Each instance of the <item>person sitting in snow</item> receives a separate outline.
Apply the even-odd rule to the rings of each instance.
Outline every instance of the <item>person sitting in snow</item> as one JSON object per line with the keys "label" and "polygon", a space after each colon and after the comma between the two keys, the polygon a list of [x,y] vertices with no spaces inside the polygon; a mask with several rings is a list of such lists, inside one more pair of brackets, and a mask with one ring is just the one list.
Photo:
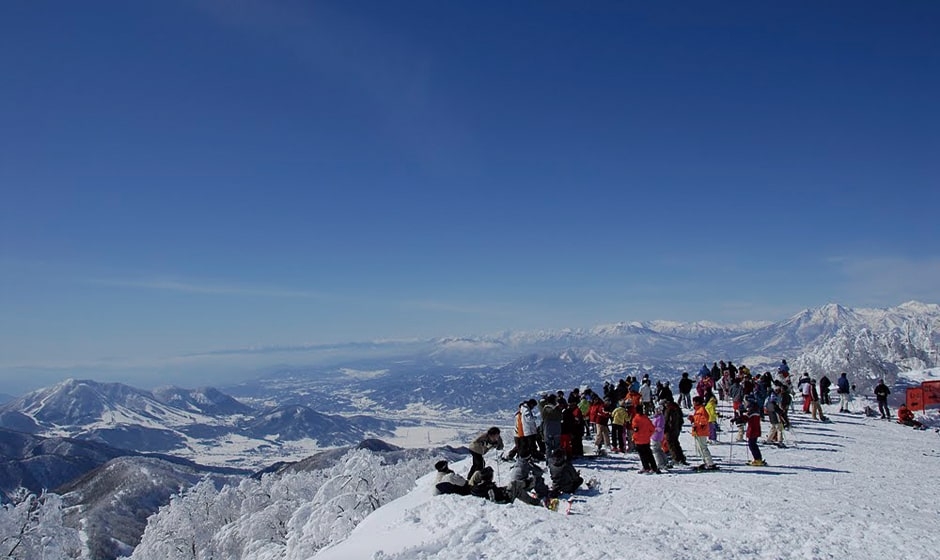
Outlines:
{"label": "person sitting in snow", "polygon": [[[545,483],[543,477],[544,471],[532,461],[530,456],[520,453],[509,473],[509,483],[508,487],[511,494],[519,496],[522,500],[534,505],[548,497],[549,493],[549,489]],[[526,499],[532,497],[528,492],[534,492],[535,496],[534,501]],[[527,494],[525,498],[520,497],[522,493]]]}
{"label": "person sitting in snow", "polygon": [[467,480],[462,477],[449,468],[449,463],[445,460],[441,460],[434,464],[437,472],[435,488],[433,493],[436,495],[441,494],[450,494],[469,495],[470,489]]}
{"label": "person sitting in snow", "polygon": [[923,429],[923,424],[916,420],[912,411],[905,404],[901,404],[897,413],[898,419],[898,423],[918,429]]}
{"label": "person sitting in snow", "polygon": [[557,498],[561,493],[573,493],[584,483],[583,479],[562,450],[558,449],[549,461],[549,468],[552,484],[549,495],[553,498]]}
{"label": "person sitting in snow", "polygon": [[484,498],[497,503],[509,503],[513,500],[505,489],[497,486],[493,479],[494,473],[492,467],[487,466],[480,470],[475,472],[470,481],[470,487],[469,494],[473,496]]}

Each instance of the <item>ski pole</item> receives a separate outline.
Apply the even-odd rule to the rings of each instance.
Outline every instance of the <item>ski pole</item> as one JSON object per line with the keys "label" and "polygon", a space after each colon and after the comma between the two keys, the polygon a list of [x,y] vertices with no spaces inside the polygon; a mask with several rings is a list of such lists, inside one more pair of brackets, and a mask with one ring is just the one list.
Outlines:
{"label": "ski pole", "polygon": [[730,440],[729,451],[729,455],[728,464],[730,465],[732,461],[734,444],[735,440],[735,424],[733,420],[731,422],[731,429],[729,429],[729,436]]}

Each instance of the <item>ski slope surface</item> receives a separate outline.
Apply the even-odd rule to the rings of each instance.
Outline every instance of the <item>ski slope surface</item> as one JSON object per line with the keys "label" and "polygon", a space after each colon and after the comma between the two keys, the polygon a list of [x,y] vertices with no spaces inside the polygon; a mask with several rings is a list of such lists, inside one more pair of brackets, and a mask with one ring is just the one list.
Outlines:
{"label": "ski slope surface", "polygon": [[[838,405],[825,407],[832,423],[815,422],[798,410],[791,413],[793,427],[786,434],[788,448],[761,445],[767,467],[750,467],[746,444],[733,442],[735,433],[726,418],[721,421],[720,444],[709,446],[719,471],[699,472],[683,466],[661,475],[641,475],[635,453],[575,461],[584,480],[597,479],[596,487],[575,493],[570,514],[518,502],[503,506],[475,497],[431,495],[435,478],[432,464],[411,493],[382,507],[365,519],[346,540],[317,553],[315,560],[378,559],[436,559],[447,560],[542,558],[581,560],[609,558],[616,554],[642,558],[707,559],[808,559],[933,558],[940,549],[940,502],[936,499],[940,471],[940,433],[937,413],[918,417],[930,425],[928,430],[915,430],[894,422],[865,416],[862,412],[838,413]],[[510,463],[501,462],[492,451],[486,458],[505,486]],[[691,465],[699,464],[690,435],[680,438]],[[465,475],[471,463],[467,460],[452,465],[455,471]]]}

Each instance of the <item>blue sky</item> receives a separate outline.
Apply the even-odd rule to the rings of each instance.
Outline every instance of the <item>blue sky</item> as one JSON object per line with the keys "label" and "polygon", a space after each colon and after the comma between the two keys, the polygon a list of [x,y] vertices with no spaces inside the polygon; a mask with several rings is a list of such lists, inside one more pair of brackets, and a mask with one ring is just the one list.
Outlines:
{"label": "blue sky", "polygon": [[940,302],[940,4],[933,2],[736,2],[722,3],[572,2],[6,2],[0,12],[0,393],[72,375],[195,379],[203,365],[180,365],[179,356],[246,347],[488,333],[508,329],[583,327],[622,320],[775,320],[830,301],[856,307],[889,307],[911,299]]}

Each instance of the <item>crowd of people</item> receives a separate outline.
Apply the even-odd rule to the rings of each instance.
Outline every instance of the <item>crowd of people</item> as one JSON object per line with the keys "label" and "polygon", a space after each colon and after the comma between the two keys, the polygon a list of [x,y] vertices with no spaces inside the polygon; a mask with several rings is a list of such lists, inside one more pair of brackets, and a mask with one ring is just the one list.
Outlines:
{"label": "crowd of people", "polygon": [[[835,386],[841,412],[848,412],[854,387],[843,372],[834,383],[824,374],[818,380],[805,373],[794,384],[785,358],[773,372],[753,374],[747,366],[722,361],[702,366],[694,379],[684,371],[674,394],[670,381],[653,383],[648,376],[622,378],[615,384],[606,381],[600,394],[589,388],[545,394],[520,403],[515,413],[513,447],[499,458],[513,463],[505,487],[493,481],[493,468],[485,466],[483,457],[490,449],[504,450],[504,444],[499,427],[492,427],[478,436],[468,445],[473,462],[466,478],[458,476],[443,460],[436,465],[438,476],[435,492],[477,495],[505,504],[516,499],[534,505],[549,504],[561,494],[576,492],[585,482],[571,461],[585,455],[584,440],[592,441],[595,455],[636,453],[640,463],[639,474],[659,474],[678,465],[690,465],[678,439],[686,422],[690,425],[696,452],[702,461],[697,470],[718,469],[708,447],[718,443],[719,421],[718,402],[730,403],[732,427],[737,426],[736,441],[745,441],[751,455],[750,466],[766,466],[759,444],[786,447],[785,434],[791,425],[790,414],[796,407],[794,397],[801,398],[802,412],[816,421],[829,422],[821,406],[833,404],[830,393]],[[874,391],[883,418],[891,416],[887,404],[888,389],[882,381]],[[911,412],[905,407],[897,413],[901,423],[917,427]],[[538,463],[545,463],[552,485],[544,484],[544,470]],[[770,423],[767,435],[761,442],[763,421]]]}

